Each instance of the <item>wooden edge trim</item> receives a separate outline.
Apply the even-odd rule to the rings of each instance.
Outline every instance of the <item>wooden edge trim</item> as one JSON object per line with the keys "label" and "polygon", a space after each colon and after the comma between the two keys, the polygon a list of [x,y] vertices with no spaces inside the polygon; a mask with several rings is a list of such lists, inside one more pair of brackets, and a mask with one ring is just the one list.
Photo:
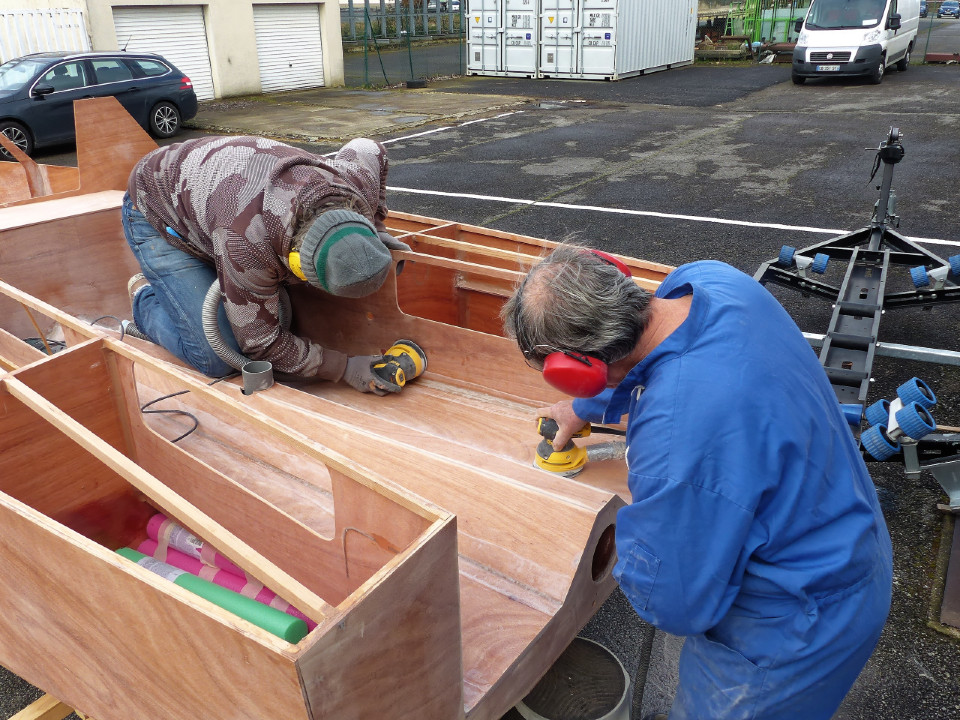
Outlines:
{"label": "wooden edge trim", "polygon": [[319,623],[335,614],[335,609],[288,574],[266,559],[250,546],[175,493],[120,452],[94,434],[14,376],[8,375],[0,378],[0,383],[14,396],[83,448],[90,452],[147,496],[169,515],[180,519],[188,526],[196,528],[227,556],[238,558],[245,570],[293,604],[315,621]]}
{"label": "wooden edge trim", "polygon": [[423,223],[430,226],[415,230],[401,230],[393,235],[397,239],[402,239],[410,236],[428,232],[435,232],[442,229],[451,227],[456,228],[458,223],[450,222],[442,222],[442,221],[437,224]]}
{"label": "wooden edge trim", "polygon": [[83,322],[74,316],[64,312],[59,309],[40,300],[5,282],[0,279],[0,293],[4,294],[25,306],[33,309],[50,319],[54,320],[63,326],[71,329],[87,337],[98,337],[101,333],[93,326]]}
{"label": "wooden edge trim", "polygon": [[531,266],[541,259],[539,255],[488,247],[464,241],[437,237],[427,234],[435,229],[431,229],[429,231],[413,232],[403,237],[439,247],[444,247],[484,256],[515,262],[519,265],[527,267]]}
{"label": "wooden edge trim", "polygon": [[452,223],[446,220],[399,212],[391,211],[385,221],[388,225],[391,217],[401,220],[435,226],[455,224],[463,231],[475,233],[479,235],[518,242],[530,245],[537,245],[552,249],[557,246],[558,242],[486,228],[479,226],[461,223]]}
{"label": "wooden edge trim", "polygon": [[124,192],[119,190],[103,190],[90,193],[81,193],[77,191],[67,191],[48,197],[33,198],[0,207],[0,231],[32,227],[60,221],[76,220],[100,212],[117,210],[121,208]]}
{"label": "wooden edge trim", "polygon": [[9,720],[62,720],[75,711],[73,709],[49,695],[44,695],[25,708],[9,718]]}

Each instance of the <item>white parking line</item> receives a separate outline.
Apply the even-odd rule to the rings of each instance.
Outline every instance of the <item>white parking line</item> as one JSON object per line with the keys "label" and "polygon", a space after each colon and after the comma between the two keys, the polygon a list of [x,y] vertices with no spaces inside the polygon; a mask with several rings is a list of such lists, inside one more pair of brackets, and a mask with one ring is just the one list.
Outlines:
{"label": "white parking line", "polygon": [[482,118],[463,122],[456,125],[445,126],[414,134],[382,141],[384,145],[424,136],[451,129],[459,128],[478,123],[501,118],[525,112],[521,110],[504,113],[486,118]]}
{"label": "white parking line", "polygon": [[[651,217],[717,224],[812,233],[838,236],[852,231],[848,230],[749,221],[658,212],[552,202],[468,193],[459,193],[392,186],[387,186],[388,192],[428,195],[474,200],[583,211],[590,211],[603,213]],[[911,237],[904,236],[909,240],[919,243],[951,246],[960,247],[960,241],[931,238]]]}
{"label": "white parking line", "polygon": [[[381,144],[385,145],[415,138],[426,136],[447,130],[459,128],[478,123],[497,119],[526,112],[522,110],[518,110],[499,114],[499,115],[467,121],[454,125],[444,126],[425,131],[404,136],[387,140],[381,141]],[[333,157],[340,151],[334,151],[322,155],[322,157]]]}

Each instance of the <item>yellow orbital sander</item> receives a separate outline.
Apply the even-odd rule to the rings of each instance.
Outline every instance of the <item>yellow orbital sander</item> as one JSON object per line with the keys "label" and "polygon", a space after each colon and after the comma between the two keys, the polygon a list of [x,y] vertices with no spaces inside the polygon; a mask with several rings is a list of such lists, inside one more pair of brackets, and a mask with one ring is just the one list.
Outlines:
{"label": "yellow orbital sander", "polygon": [[402,339],[395,342],[383,355],[383,360],[373,365],[373,371],[381,378],[402,388],[407,383],[422,375],[427,368],[427,356],[417,344],[410,340]]}
{"label": "yellow orbital sander", "polygon": [[[538,445],[534,462],[535,467],[551,472],[561,474],[566,477],[573,477],[581,472],[587,460],[587,449],[575,445],[571,439],[564,447],[558,450],[553,445],[553,441],[559,428],[557,422],[551,418],[540,417],[537,421],[537,427],[542,439]],[[591,435],[591,426],[589,422],[572,436],[575,438],[582,438]]]}
{"label": "yellow orbital sander", "polygon": [[[570,478],[574,477],[582,471],[588,460],[599,460],[621,458],[625,456],[625,442],[604,443],[588,447],[579,447],[573,443],[572,439],[562,448],[558,450],[552,445],[559,428],[557,422],[551,418],[540,417],[537,421],[538,432],[543,437],[537,447],[534,466],[543,470]],[[588,422],[571,437],[576,438],[588,438],[595,428]],[[624,431],[611,428],[596,427],[596,431],[616,435],[625,435]]]}

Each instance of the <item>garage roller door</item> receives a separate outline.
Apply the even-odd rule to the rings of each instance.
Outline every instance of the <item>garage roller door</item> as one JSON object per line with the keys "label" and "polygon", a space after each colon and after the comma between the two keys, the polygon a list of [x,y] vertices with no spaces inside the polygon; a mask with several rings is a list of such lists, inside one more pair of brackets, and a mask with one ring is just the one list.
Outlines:
{"label": "garage roller door", "polygon": [[203,100],[214,98],[214,91],[202,6],[155,6],[141,7],[113,8],[113,14],[118,47],[134,52],[151,52],[161,54],[191,79],[198,99]]}
{"label": "garage roller door", "polygon": [[255,30],[262,91],[267,92],[324,86],[319,6],[312,4],[278,5],[254,5]]}

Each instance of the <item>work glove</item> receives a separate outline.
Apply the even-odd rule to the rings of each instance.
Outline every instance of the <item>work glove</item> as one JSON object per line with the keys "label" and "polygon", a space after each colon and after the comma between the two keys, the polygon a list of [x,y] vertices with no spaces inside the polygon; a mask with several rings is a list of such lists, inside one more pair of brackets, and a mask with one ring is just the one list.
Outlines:
{"label": "work glove", "polygon": [[401,391],[401,387],[377,375],[373,370],[374,365],[385,360],[382,355],[370,355],[368,356],[353,356],[348,358],[342,381],[348,384],[358,391],[366,393],[372,393],[382,396],[388,393],[397,393]]}
{"label": "work glove", "polygon": [[[381,231],[378,232],[378,236],[382,243],[390,250],[411,251],[411,247],[407,244],[393,237],[388,233]],[[396,270],[396,275],[399,276],[402,272],[405,264],[405,260],[401,260],[397,263]]]}
{"label": "work glove", "polygon": [[409,245],[395,238],[388,233],[380,231],[382,232],[378,232],[378,237],[387,248],[391,250],[412,251]]}

